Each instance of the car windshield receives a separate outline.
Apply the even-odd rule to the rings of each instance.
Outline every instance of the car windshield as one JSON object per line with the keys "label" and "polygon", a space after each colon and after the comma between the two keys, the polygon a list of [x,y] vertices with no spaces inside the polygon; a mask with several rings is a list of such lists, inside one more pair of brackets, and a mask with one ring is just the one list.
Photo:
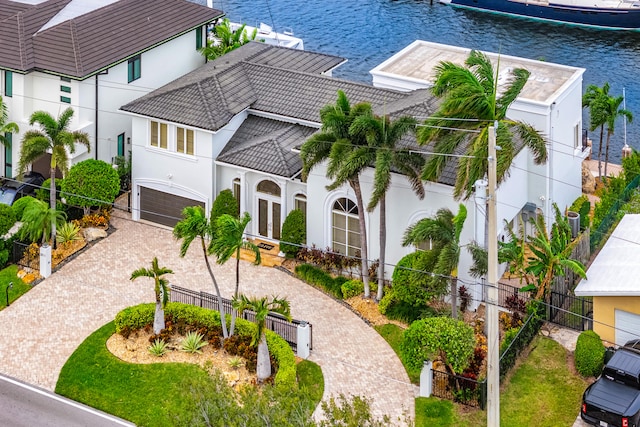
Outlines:
{"label": "car windshield", "polygon": [[0,203],[6,204],[11,206],[15,198],[16,193],[15,189],[6,188],[4,189],[0,189]]}

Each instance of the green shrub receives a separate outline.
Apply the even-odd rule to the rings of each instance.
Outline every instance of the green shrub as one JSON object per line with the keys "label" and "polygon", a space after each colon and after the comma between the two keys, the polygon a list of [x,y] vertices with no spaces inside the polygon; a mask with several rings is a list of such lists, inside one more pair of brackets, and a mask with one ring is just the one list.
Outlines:
{"label": "green shrub", "polygon": [[23,213],[25,209],[32,201],[37,199],[30,196],[24,196],[17,200],[13,203],[12,208],[16,216],[16,221],[21,221],[22,219]]}
{"label": "green shrub", "polygon": [[295,267],[295,274],[302,280],[308,283],[324,290],[338,299],[342,299],[342,284],[350,280],[341,276],[334,278],[323,270],[309,264],[302,264]]}
{"label": "green shrub", "polygon": [[306,221],[304,213],[300,210],[294,209],[287,216],[283,224],[281,237],[280,250],[289,258],[295,258],[302,244],[306,243]]}
{"label": "green shrub", "polygon": [[521,328],[517,327],[515,328],[511,328],[506,331],[505,332],[503,339],[500,345],[500,355],[502,355],[509,347],[515,338],[518,334]]}
{"label": "green shrub", "polygon": [[419,306],[402,301],[395,300],[386,308],[386,316],[388,319],[395,320],[410,324],[420,319],[431,317],[437,317],[438,313],[430,307],[425,305]]}
{"label": "green shrub", "polygon": [[424,306],[430,301],[437,297],[445,294],[448,290],[448,286],[432,279],[431,275],[423,273],[425,271],[432,271],[437,261],[436,251],[416,251],[405,256],[399,261],[394,270],[392,277],[392,284],[396,299],[414,306]]}
{"label": "green shrub", "polygon": [[463,322],[447,317],[433,317],[413,322],[403,335],[403,340],[400,346],[401,357],[406,365],[412,369],[421,370],[425,360],[432,358],[440,354],[444,355],[446,364],[452,368],[455,373],[462,373],[469,364],[475,348],[475,338],[473,328]]}
{"label": "green shrub", "polygon": [[4,204],[0,204],[0,237],[6,234],[16,222],[16,215],[14,211],[11,206]]}
{"label": "green shrub", "polygon": [[580,229],[582,230],[586,229],[589,225],[590,202],[587,196],[583,194],[575,200],[568,210],[580,214]]}
{"label": "green shrub", "polygon": [[342,284],[341,289],[343,298],[346,299],[362,294],[364,291],[364,285],[362,281],[356,279],[352,279]]}
{"label": "green shrub", "polygon": [[574,355],[576,370],[582,375],[586,377],[594,376],[595,377],[599,375],[602,370],[604,362],[605,348],[598,334],[591,330],[588,330],[581,333],[578,338]]}
{"label": "green shrub", "polygon": [[381,314],[386,314],[388,308],[394,301],[395,295],[392,287],[388,288],[387,288],[383,296],[378,305],[378,309]]}
{"label": "green shrub", "polygon": [[628,157],[622,159],[622,163],[625,180],[627,186],[635,178],[640,174],[640,154],[637,150],[633,149],[632,154]]}
{"label": "green shrub", "polygon": [[61,189],[68,205],[82,207],[87,215],[91,207],[105,207],[111,205],[114,201],[118,194],[120,189],[120,178],[117,171],[108,163],[101,160],[89,159],[80,162],[72,166],[61,184]]}
{"label": "green shrub", "polygon": [[[50,199],[50,191],[51,179],[47,178],[43,183],[40,188],[35,190],[35,198],[44,202],[49,203]],[[61,190],[62,182],[65,180],[61,178],[56,178],[55,182],[57,195],[58,195]]]}

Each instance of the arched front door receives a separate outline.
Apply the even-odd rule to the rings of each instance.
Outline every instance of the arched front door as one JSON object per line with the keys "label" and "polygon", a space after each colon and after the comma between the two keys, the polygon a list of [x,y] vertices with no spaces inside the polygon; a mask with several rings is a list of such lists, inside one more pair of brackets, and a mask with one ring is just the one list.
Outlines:
{"label": "arched front door", "polygon": [[277,240],[281,239],[281,189],[274,181],[264,180],[257,185],[257,201],[258,235],[266,239]]}

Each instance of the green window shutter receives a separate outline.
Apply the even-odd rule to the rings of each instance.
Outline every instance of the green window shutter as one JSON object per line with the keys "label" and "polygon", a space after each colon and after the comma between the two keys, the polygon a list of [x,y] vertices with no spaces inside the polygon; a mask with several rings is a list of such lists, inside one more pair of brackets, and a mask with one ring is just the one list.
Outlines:
{"label": "green window shutter", "polygon": [[13,91],[12,87],[13,83],[12,79],[13,75],[12,71],[7,71],[7,70],[3,73],[5,74],[4,91],[5,96],[10,97],[12,97]]}

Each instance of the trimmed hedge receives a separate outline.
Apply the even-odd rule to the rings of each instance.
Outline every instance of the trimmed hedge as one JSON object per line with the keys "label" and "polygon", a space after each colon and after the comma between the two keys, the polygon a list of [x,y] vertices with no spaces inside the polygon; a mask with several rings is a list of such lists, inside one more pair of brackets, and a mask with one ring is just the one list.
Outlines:
{"label": "trimmed hedge", "polygon": [[287,216],[282,226],[282,233],[280,245],[280,250],[289,258],[293,258],[297,255],[301,248],[301,245],[306,242],[306,222],[304,213],[300,210],[294,209]]}
{"label": "trimmed hedge", "polygon": [[[274,381],[275,385],[286,387],[297,387],[295,357],[287,342],[274,332],[267,330],[266,335],[269,351],[279,365]],[[197,324],[214,328],[219,327],[220,323],[219,312],[187,304],[171,302],[165,306],[165,317],[171,318],[175,321],[182,321],[188,324]],[[152,325],[155,309],[155,303],[148,303],[129,307],[119,312],[115,318],[116,333],[124,334],[143,328],[148,325]],[[235,330],[238,335],[253,335],[256,325],[239,317],[236,321]]]}
{"label": "trimmed hedge", "polygon": [[606,349],[598,334],[591,330],[588,330],[581,333],[578,338],[574,355],[576,369],[582,376],[589,377],[595,377],[599,375],[602,370],[604,363],[604,358]]}
{"label": "trimmed hedge", "polygon": [[342,284],[341,289],[343,299],[347,299],[364,293],[364,283],[357,279],[352,279]]}
{"label": "trimmed hedge", "polygon": [[341,299],[343,298],[342,291],[342,284],[350,280],[341,276],[334,278],[323,270],[310,264],[302,264],[295,267],[295,274],[302,280],[314,286],[322,289],[336,298]]}

